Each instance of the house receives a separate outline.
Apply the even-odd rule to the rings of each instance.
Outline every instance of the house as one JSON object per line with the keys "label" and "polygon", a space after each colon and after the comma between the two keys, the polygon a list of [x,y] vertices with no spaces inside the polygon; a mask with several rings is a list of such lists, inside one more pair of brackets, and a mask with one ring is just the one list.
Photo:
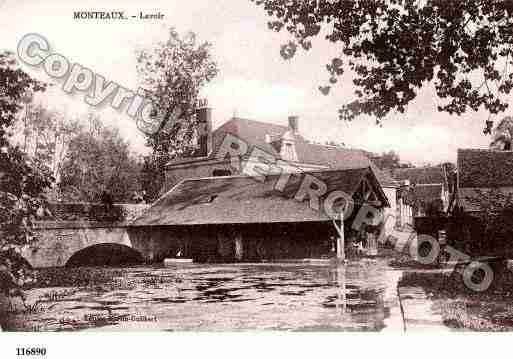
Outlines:
{"label": "house", "polygon": [[[379,209],[390,205],[371,167],[353,169],[337,170],[324,170],[292,175],[281,185],[281,175],[268,175],[261,181],[252,177],[236,175],[187,179],[182,180],[151,206],[149,210],[131,224],[133,228],[142,228],[150,236],[154,228],[166,242],[174,244],[166,255],[173,257],[178,254],[198,261],[247,261],[310,258],[328,258],[335,255],[338,234],[333,222],[337,220],[341,208],[347,208],[345,200],[352,202],[352,211],[345,212],[344,223],[345,246],[349,247],[362,233],[351,226],[364,205]],[[305,183],[312,176],[326,185],[326,192],[318,197],[317,206],[312,204],[312,197],[301,195]],[[367,246],[377,251],[377,236],[381,222],[365,229]],[[343,193],[350,197],[341,202],[332,200],[337,193]]]}
{"label": "house", "polygon": [[452,209],[457,207],[464,212],[478,212],[482,210],[479,204],[480,199],[487,200],[482,196],[487,196],[492,191],[499,192],[507,196],[513,193],[513,151],[508,151],[488,149],[458,149],[457,160],[457,191],[455,194],[455,202]]}
{"label": "house", "polygon": [[513,233],[513,214],[512,210],[513,196],[513,151],[507,151],[491,149],[459,149],[457,153],[457,173],[456,190],[449,210],[451,217],[449,228],[451,244],[456,248],[469,255],[491,255],[504,256],[513,254],[513,248],[511,244],[511,237]]}
{"label": "house", "polygon": [[412,226],[414,217],[425,216],[435,213],[445,212],[449,206],[450,188],[451,183],[445,166],[429,166],[431,167],[409,168],[400,168],[389,170],[388,174],[398,181],[400,185],[398,200],[398,218],[400,222],[399,226],[409,225]]}
{"label": "house", "polygon": [[[311,143],[302,136],[300,130],[299,118],[295,116],[288,117],[288,126],[280,125],[239,118],[232,118],[214,131],[209,131],[212,127],[211,109],[204,105],[197,110],[198,121],[203,124],[204,130],[198,140],[199,148],[193,156],[173,160],[166,165],[166,179],[164,189],[164,193],[184,179],[220,176],[244,175],[240,168],[235,168],[230,160],[219,154],[226,136],[232,136],[242,140],[248,147],[247,155],[241,155],[243,161],[255,161],[254,157],[250,156],[251,150],[257,148],[279,163],[281,171],[290,173],[329,170],[339,170],[370,167],[375,175],[390,205],[385,210],[385,216],[396,215],[397,191],[398,183],[388,175],[375,166],[373,162],[367,157],[368,152],[361,150],[322,145]],[[387,229],[391,229],[395,224],[395,220],[386,221]]]}

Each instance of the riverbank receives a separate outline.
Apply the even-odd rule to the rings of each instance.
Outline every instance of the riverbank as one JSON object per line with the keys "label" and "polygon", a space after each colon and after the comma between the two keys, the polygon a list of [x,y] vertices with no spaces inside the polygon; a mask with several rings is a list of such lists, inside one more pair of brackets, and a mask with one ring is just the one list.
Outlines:
{"label": "riverbank", "polygon": [[417,288],[425,293],[427,299],[431,302],[431,306],[439,313],[445,326],[453,329],[467,331],[513,331],[513,272],[502,263],[493,264],[494,278],[490,286],[487,290],[480,292],[467,288],[463,281],[461,270],[452,270],[448,267],[435,264],[425,265],[414,261],[408,254],[385,250],[390,257],[390,266],[404,271],[401,279],[398,284],[399,289],[404,288]]}
{"label": "riverbank", "polygon": [[91,287],[112,282],[114,278],[123,276],[125,272],[123,269],[113,269],[109,267],[75,267],[71,268],[65,267],[57,267],[53,268],[43,268],[34,271],[34,281],[24,286],[23,290],[29,290],[35,288],[66,287]]}
{"label": "riverbank", "polygon": [[38,304],[30,304],[25,301],[24,295],[34,289],[43,290],[45,289],[58,288],[60,293],[65,293],[67,288],[89,288],[93,290],[99,290],[104,286],[109,284],[116,283],[116,278],[121,278],[125,275],[126,271],[122,268],[115,269],[107,267],[78,267],[74,268],[60,267],[54,268],[45,268],[33,270],[31,274],[32,280],[24,285],[21,291],[8,295],[0,292],[0,329],[5,330],[10,330],[19,327],[18,323],[12,319],[21,314],[28,314],[39,311],[42,307]]}

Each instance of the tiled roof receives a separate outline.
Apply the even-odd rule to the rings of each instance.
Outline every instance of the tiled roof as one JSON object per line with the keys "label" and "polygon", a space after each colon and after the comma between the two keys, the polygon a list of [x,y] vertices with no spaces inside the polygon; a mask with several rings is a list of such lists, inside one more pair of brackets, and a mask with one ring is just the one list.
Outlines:
{"label": "tiled roof", "polygon": [[416,200],[420,203],[429,203],[438,200],[442,200],[441,193],[442,195],[442,185],[417,185],[413,188],[413,192]]}
{"label": "tiled roof", "polygon": [[[268,123],[239,118],[233,118],[222,125],[214,131],[213,135],[214,149],[215,154],[221,145],[226,134],[229,133],[243,140],[251,146],[256,146],[278,158],[279,158],[279,154],[271,144],[266,142],[266,135],[269,135],[274,140],[282,135],[290,129],[286,126],[284,126]],[[296,136],[296,140],[305,140],[300,136]]]}
{"label": "tiled roof", "polygon": [[442,166],[434,166],[432,167],[408,168],[402,168],[394,169],[390,170],[389,174],[395,179],[401,181],[405,180],[409,180],[411,184],[442,184],[446,182],[444,176]]}
{"label": "tiled roof", "polygon": [[460,188],[470,187],[479,188],[513,187],[513,151],[504,151],[484,149],[459,149],[457,162],[458,166],[458,179]]}
{"label": "tiled roof", "polygon": [[[458,193],[459,197],[458,204],[463,207],[465,211],[480,211],[484,209],[483,207],[482,209],[480,203],[483,199],[485,203],[490,197],[494,197],[497,201],[496,204],[498,205],[511,203],[511,198],[513,195],[513,187],[504,187],[495,189],[483,188],[470,188],[460,188]],[[502,200],[497,197],[497,193],[501,193]],[[494,195],[494,190],[496,192]]]}
{"label": "tiled roof", "polygon": [[[298,158],[298,163],[314,165],[326,166],[332,169],[346,169],[368,167],[372,168],[381,185],[385,187],[395,187],[398,185],[395,180],[375,166],[373,162],[368,158],[365,151],[356,149],[349,149],[310,143],[301,136],[296,134],[296,141],[295,145]],[[224,124],[214,131],[213,135],[214,151],[214,156],[221,145],[227,133],[234,135],[243,140],[251,146],[255,146],[271,154],[277,158],[281,158],[276,149],[270,144],[266,142],[266,135],[270,136],[274,139],[280,136],[290,129],[286,126],[278,125],[245,119],[238,118],[234,118]]]}
{"label": "tiled roof", "polygon": [[418,215],[417,210],[421,210],[425,214],[431,209],[437,208],[439,210],[443,210],[444,204],[442,196],[443,186],[436,184],[423,185],[421,184],[402,188],[403,194],[403,198],[408,205],[412,206],[416,215]]}
{"label": "tiled roof", "polygon": [[[274,175],[265,177],[266,181],[260,182],[251,177],[246,176],[214,177],[184,180],[153,204],[154,205],[131,225],[138,226],[167,225],[231,224],[236,223],[268,223],[322,221],[332,220],[326,213],[310,208],[308,195],[302,203],[294,199],[304,177],[295,175],[290,177],[283,191],[276,190],[275,185],[280,176]],[[334,170],[309,173],[327,185],[327,194],[322,197],[323,199],[334,190],[340,190],[352,196],[365,176],[369,179],[379,200],[386,205],[389,204],[371,169],[369,167],[349,170]]]}

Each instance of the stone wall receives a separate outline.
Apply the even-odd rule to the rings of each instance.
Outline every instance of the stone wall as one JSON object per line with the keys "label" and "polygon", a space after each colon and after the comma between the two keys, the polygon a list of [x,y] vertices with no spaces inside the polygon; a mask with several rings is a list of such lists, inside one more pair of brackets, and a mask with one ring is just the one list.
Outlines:
{"label": "stone wall", "polygon": [[35,244],[24,249],[22,253],[23,257],[35,268],[64,266],[71,257],[79,251],[93,245],[107,243],[124,245],[132,248],[126,226],[111,223],[89,222],[51,222],[47,221],[37,223],[35,232],[38,239]]}
{"label": "stone wall", "polygon": [[150,206],[145,204],[116,204],[111,208],[101,204],[81,203],[53,203],[49,205],[50,214],[35,223],[35,232],[38,239],[34,244],[23,249],[22,255],[33,268],[64,266],[74,254],[86,248],[100,244],[117,244],[132,248],[140,253],[147,262],[159,261],[168,256],[174,256],[183,246],[183,239],[187,236],[177,229],[156,227],[146,228],[130,227],[130,223]]}
{"label": "stone wall", "polygon": [[101,244],[116,244],[132,248],[140,253],[146,262],[159,261],[170,255],[173,256],[179,247],[183,235],[170,228],[161,228],[157,227],[145,228],[130,227],[124,223],[92,222],[69,221],[65,222],[54,222],[46,221],[36,223],[35,231],[38,239],[34,244],[23,249],[22,255],[33,268],[54,267],[65,266],[71,257],[78,252],[89,247]]}
{"label": "stone wall", "polygon": [[81,221],[104,222],[128,222],[132,221],[138,216],[142,214],[150,206],[147,204],[115,204],[111,207],[97,203],[49,203],[48,208],[50,213],[46,213],[42,220],[51,221]]}

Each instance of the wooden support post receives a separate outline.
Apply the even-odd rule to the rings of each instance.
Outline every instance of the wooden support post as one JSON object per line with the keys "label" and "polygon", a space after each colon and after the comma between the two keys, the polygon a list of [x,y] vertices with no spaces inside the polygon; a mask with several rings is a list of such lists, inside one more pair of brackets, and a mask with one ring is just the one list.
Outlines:
{"label": "wooden support post", "polygon": [[243,244],[242,235],[241,233],[237,233],[235,237],[235,254],[236,260],[241,261],[243,258]]}
{"label": "wooden support post", "polygon": [[341,310],[343,314],[347,312],[347,300],[346,277],[346,267],[344,266],[338,266],[337,270],[338,294],[338,301],[337,305]]}
{"label": "wooden support post", "polygon": [[345,260],[345,250],[344,225],[344,218],[343,211],[341,211],[340,214],[340,228],[338,231],[339,235],[337,239],[337,258],[340,262],[341,261]]}
{"label": "wooden support post", "polygon": [[370,256],[377,256],[378,252],[378,247],[376,234],[374,233],[368,233],[368,237],[367,244],[368,242],[367,254]]}

